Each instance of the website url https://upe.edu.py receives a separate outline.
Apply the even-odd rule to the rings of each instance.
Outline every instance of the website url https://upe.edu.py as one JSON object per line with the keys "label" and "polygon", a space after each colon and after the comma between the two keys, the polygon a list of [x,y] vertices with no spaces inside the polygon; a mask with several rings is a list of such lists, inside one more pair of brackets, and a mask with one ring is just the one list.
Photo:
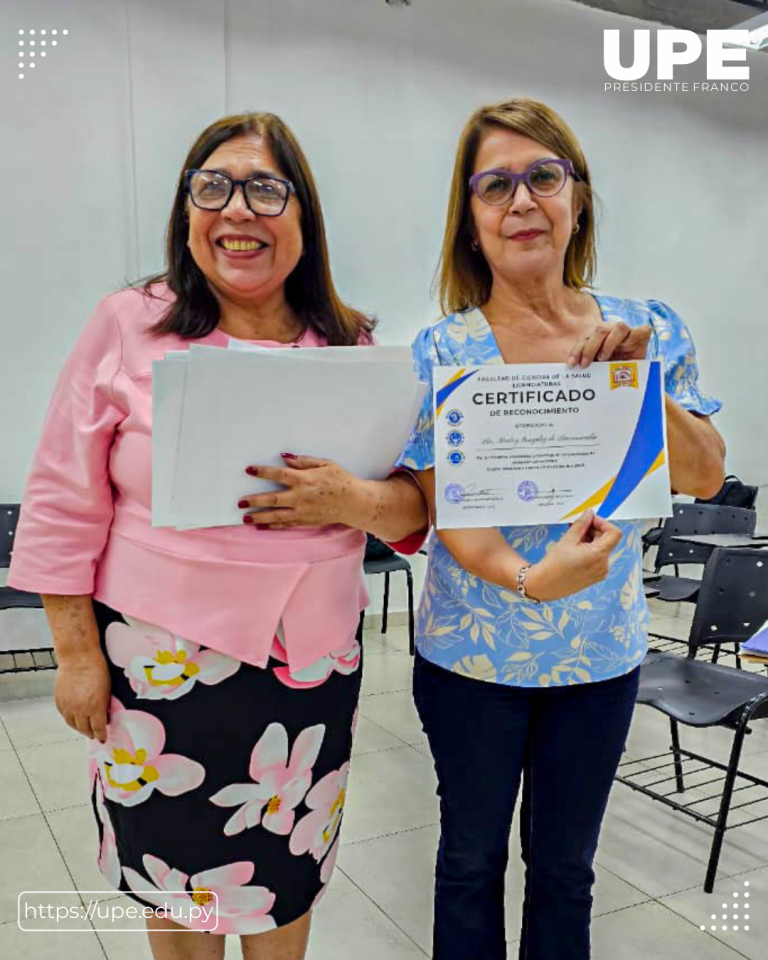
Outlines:
{"label": "website url https://upe.edu.py", "polygon": [[739,82],[733,81],[612,81],[604,83],[604,90],[614,92],[743,92],[749,90],[749,83],[745,81]]}
{"label": "website url https://upe.edu.py", "polygon": [[162,891],[166,895],[153,906],[142,902],[130,900],[115,890],[102,891],[22,891],[18,897],[18,926],[25,932],[126,932],[145,932],[147,920],[154,918],[173,922],[167,926],[168,932],[180,930],[177,925],[189,930],[214,932],[218,925],[218,897],[214,891],[177,892]]}

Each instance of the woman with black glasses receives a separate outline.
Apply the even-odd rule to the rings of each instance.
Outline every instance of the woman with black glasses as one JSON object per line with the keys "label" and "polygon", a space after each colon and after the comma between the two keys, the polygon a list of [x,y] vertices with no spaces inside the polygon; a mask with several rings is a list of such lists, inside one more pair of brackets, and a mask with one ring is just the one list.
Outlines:
{"label": "woman with black glasses", "polygon": [[[245,957],[301,960],[305,953],[312,908],[328,887],[338,848],[362,670],[358,625],[366,599],[361,572],[367,530],[409,552],[418,550],[428,520],[422,494],[405,472],[378,483],[360,480],[332,462],[285,453],[282,469],[242,463],[249,473],[283,485],[284,490],[245,498],[242,526],[186,531],[151,527],[152,361],[196,343],[226,347],[241,339],[271,348],[371,344],[372,320],[342,302],[333,286],[319,197],[307,162],[290,129],[272,113],[225,117],[204,130],[189,152],[178,182],[168,230],[167,270],[140,289],[122,290],[101,301],[65,365],[53,397],[26,490],[9,583],[42,594],[57,653],[56,704],[67,723],[91,739],[92,800],[99,831],[99,866],[107,881],[141,903],[169,911],[146,916],[153,954],[164,960],[221,960],[225,934],[240,934]],[[249,411],[255,432],[270,410]]]}
{"label": "woman with black glasses", "polygon": [[[434,960],[502,960],[506,955],[504,883],[510,827],[522,779],[521,836],[526,875],[520,960],[584,960],[588,957],[593,859],[610,788],[628,731],[647,642],[647,610],[641,576],[641,523],[612,524],[588,511],[572,525],[441,530],[431,539],[427,574],[418,614],[414,696],[433,754],[439,782],[441,833],[436,870]],[[588,293],[596,259],[592,190],[588,165],[573,133],[557,113],[539,101],[518,99],[478,109],[465,124],[456,157],[443,247],[440,286],[444,319],[420,332],[413,345],[421,378],[430,383],[434,366],[554,362],[585,366],[595,361],[661,358],[664,367],[670,474],[676,491],[710,497],[722,485],[723,444],[708,418],[721,405],[698,389],[694,348],[688,330],[674,310],[657,300],[630,300]],[[430,393],[402,462],[416,471],[435,516],[434,422]]]}

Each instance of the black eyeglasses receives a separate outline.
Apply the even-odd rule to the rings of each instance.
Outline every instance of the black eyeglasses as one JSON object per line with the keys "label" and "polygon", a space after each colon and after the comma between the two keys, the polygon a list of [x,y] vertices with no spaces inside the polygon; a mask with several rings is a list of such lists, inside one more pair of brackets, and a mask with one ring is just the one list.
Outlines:
{"label": "black eyeglasses", "polygon": [[493,169],[476,173],[469,180],[470,191],[474,193],[484,202],[491,205],[499,205],[511,202],[520,181],[525,183],[530,193],[542,197],[553,197],[563,190],[569,174],[577,181],[581,179],[576,173],[570,160],[558,158],[535,161],[519,174],[505,169]]}
{"label": "black eyeglasses", "polygon": [[235,179],[220,171],[201,169],[186,170],[186,188],[192,202],[198,208],[208,210],[222,210],[228,205],[237,186],[241,186],[247,207],[253,213],[261,216],[276,217],[281,215],[286,208],[293,186],[291,181],[273,177],[256,175],[245,179]]}

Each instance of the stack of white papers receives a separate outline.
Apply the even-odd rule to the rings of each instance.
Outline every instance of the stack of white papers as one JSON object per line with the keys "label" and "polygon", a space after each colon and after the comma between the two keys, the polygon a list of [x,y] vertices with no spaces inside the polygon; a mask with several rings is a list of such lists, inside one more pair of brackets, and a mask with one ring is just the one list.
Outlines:
{"label": "stack of white papers", "polygon": [[285,465],[281,452],[331,459],[363,479],[383,479],[388,475],[409,437],[427,389],[416,379],[409,347],[259,348],[233,339],[230,349],[194,345],[187,351],[170,352],[153,364],[152,526],[186,529],[241,524],[243,511],[236,506],[240,498],[275,488],[274,484],[246,475],[247,465]]}

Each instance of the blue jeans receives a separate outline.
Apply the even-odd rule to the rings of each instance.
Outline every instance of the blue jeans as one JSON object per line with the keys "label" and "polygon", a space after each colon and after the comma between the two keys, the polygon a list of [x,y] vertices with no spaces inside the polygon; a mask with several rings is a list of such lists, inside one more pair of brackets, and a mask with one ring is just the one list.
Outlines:
{"label": "blue jeans", "polygon": [[640,668],[618,678],[585,684],[548,688],[513,687],[463,677],[415,655],[414,698],[435,762],[441,811],[441,831],[436,870],[433,960],[503,960],[507,957],[504,923],[504,881],[508,858],[508,842],[519,785],[523,781],[520,824],[525,883],[520,960],[585,960],[589,959],[594,855],[613,779],[625,745],[637,692]]}

